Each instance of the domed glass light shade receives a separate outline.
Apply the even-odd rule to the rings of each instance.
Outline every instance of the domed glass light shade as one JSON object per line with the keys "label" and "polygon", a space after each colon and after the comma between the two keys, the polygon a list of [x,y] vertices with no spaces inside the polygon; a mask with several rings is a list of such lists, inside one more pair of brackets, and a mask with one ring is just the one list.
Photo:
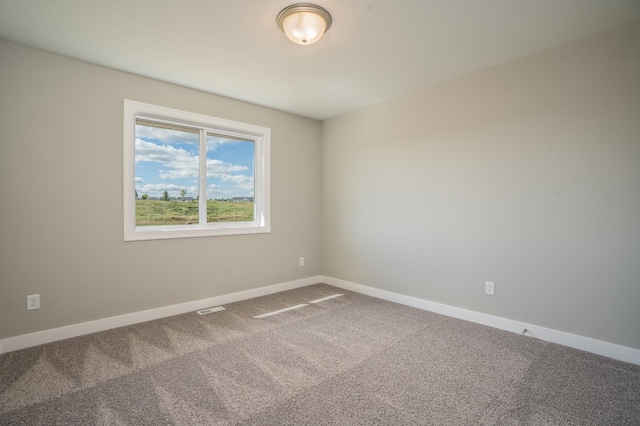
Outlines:
{"label": "domed glass light shade", "polygon": [[305,3],[291,5],[287,7],[280,12],[277,18],[277,23],[291,41],[297,44],[304,45],[309,45],[317,42],[330,27],[332,20],[330,14],[324,9],[316,5]]}

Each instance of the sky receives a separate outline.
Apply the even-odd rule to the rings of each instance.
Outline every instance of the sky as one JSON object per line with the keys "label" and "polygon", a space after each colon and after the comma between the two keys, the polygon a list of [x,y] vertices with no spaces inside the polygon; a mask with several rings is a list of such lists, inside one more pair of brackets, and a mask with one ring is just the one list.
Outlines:
{"label": "sky", "polygon": [[[163,191],[167,191],[170,197],[179,197],[181,189],[186,189],[186,197],[198,197],[199,146],[199,134],[185,132],[173,129],[165,129],[142,125],[136,125],[135,154],[135,187],[139,196],[146,194],[150,197],[162,197]],[[245,197],[254,197],[254,143],[208,135],[206,161],[207,166],[206,193],[207,199],[225,199],[238,196]]]}

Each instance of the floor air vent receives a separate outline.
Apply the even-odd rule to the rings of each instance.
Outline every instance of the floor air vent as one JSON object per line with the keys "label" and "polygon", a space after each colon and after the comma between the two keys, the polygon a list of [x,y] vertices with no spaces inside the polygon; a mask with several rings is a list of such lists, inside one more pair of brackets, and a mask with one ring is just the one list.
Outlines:
{"label": "floor air vent", "polygon": [[207,308],[196,311],[199,315],[204,315],[216,312],[225,310],[225,308],[221,306],[219,306],[215,307]]}

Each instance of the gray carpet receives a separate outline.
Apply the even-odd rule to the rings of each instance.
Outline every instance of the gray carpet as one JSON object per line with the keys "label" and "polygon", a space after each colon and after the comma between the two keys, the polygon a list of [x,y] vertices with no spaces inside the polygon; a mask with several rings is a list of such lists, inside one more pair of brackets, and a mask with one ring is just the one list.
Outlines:
{"label": "gray carpet", "polygon": [[[165,425],[323,425],[640,425],[640,367],[530,338],[438,315],[320,284],[224,306],[227,310],[203,316],[191,313],[107,331],[0,355],[0,425]],[[262,318],[253,317],[302,304],[306,306]],[[308,303],[334,294],[345,294],[316,303]]]}

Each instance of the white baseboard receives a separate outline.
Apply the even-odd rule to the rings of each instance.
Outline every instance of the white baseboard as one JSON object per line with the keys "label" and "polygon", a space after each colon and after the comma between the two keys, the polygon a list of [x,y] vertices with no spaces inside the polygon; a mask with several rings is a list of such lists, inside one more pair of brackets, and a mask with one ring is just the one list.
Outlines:
{"label": "white baseboard", "polygon": [[32,333],[0,340],[0,354],[51,342],[115,328],[190,312],[209,307],[240,301],[315,284],[323,281],[321,275],[302,279],[253,289],[215,297],[178,304],[116,316]]}
{"label": "white baseboard", "polygon": [[56,328],[0,340],[0,354],[51,342],[115,328],[194,311],[205,308],[240,301],[315,284],[322,283],[385,300],[406,305],[444,315],[520,334],[526,328],[528,336],[582,350],[622,361],[640,365],[640,350],[556,330],[486,314],[375,288],[321,275],[312,277],[195,301],[168,306]]}
{"label": "white baseboard", "polygon": [[520,334],[526,329],[528,336],[597,354],[614,359],[640,365],[640,350],[556,330],[494,316],[434,302],[370,287],[330,277],[323,276],[321,282],[340,288],[429,311],[440,314],[489,326],[495,328]]}

